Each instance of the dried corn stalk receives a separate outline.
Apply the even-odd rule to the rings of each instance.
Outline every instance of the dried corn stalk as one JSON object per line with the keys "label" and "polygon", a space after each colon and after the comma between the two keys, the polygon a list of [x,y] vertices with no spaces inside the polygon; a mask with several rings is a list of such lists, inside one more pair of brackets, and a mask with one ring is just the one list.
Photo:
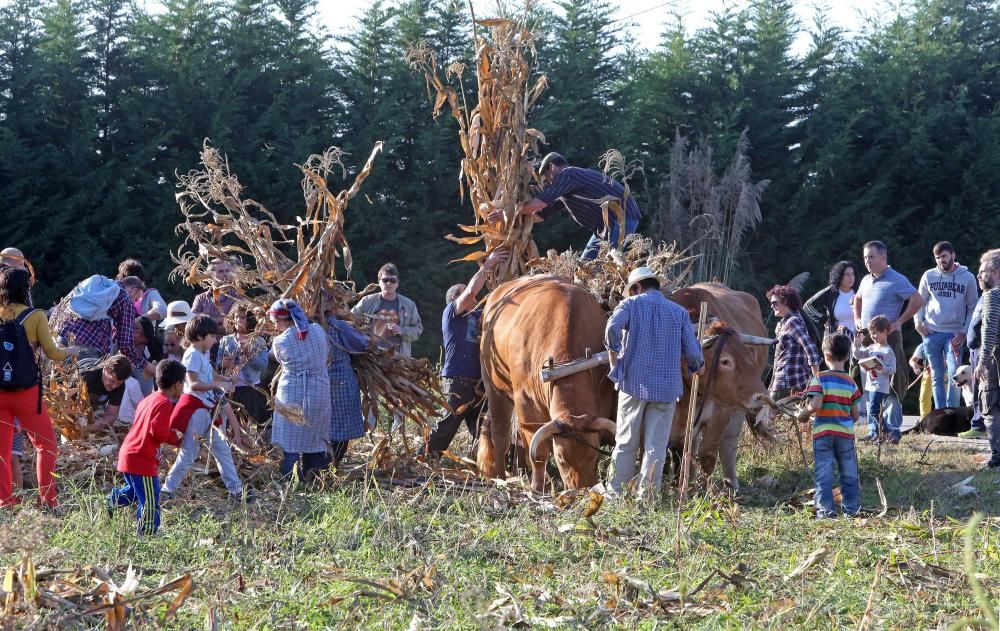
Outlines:
{"label": "dried corn stalk", "polygon": [[[538,154],[538,144],[546,142],[541,132],[528,126],[527,114],[547,85],[545,75],[540,76],[529,90],[529,82],[535,68],[534,36],[525,25],[504,19],[490,19],[476,22],[487,29],[489,36],[477,36],[475,66],[478,82],[478,103],[470,110],[465,102],[462,76],[465,70],[465,64],[451,64],[442,75],[433,52],[423,42],[408,51],[407,60],[412,69],[423,72],[428,89],[435,93],[434,116],[439,116],[446,103],[459,124],[459,139],[464,154],[460,176],[460,188],[463,198],[467,189],[474,211],[473,225],[459,225],[460,229],[472,236],[448,235],[448,239],[464,245],[481,243],[486,247],[457,260],[478,262],[494,250],[503,247],[511,249],[511,256],[503,268],[497,268],[489,282],[490,287],[527,273],[527,264],[539,255],[530,233],[535,218],[514,213],[522,203],[532,198],[531,183],[538,180],[531,159]],[[486,218],[494,208],[503,209],[511,221],[488,223]],[[449,82],[457,82],[458,91]]]}
{"label": "dried corn stalk", "polygon": [[[373,285],[358,292],[349,278],[352,265],[351,251],[344,234],[345,214],[349,200],[355,196],[372,169],[374,158],[383,146],[378,142],[350,188],[334,195],[327,187],[327,176],[336,169],[347,175],[341,159],[345,154],[335,147],[309,158],[299,167],[303,173],[302,187],[306,209],[293,226],[280,224],[271,212],[254,200],[243,198],[243,188],[221,154],[206,143],[201,154],[203,169],[180,177],[177,199],[185,219],[176,229],[187,237],[174,256],[177,266],[171,276],[233,296],[237,302],[261,314],[277,297],[296,299],[311,320],[323,322],[328,311],[353,322],[348,306],[377,288]],[[378,409],[380,403],[399,414],[423,423],[423,414],[444,405],[437,375],[427,361],[402,356],[373,346],[354,363],[367,409]],[[206,271],[211,258],[242,255],[233,280],[222,285]],[[291,419],[300,416],[294,409],[281,409]],[[261,318],[261,333],[267,333],[267,318]],[[293,252],[294,259],[281,250]],[[337,279],[338,271],[344,275],[342,280]]]}
{"label": "dried corn stalk", "polygon": [[[310,156],[299,168],[303,173],[302,185],[306,206],[304,216],[297,217],[295,226],[280,224],[268,209],[256,201],[242,198],[243,188],[236,175],[230,172],[227,159],[205,141],[201,155],[203,169],[180,176],[179,187],[184,189],[175,196],[186,220],[175,229],[187,237],[174,256],[177,266],[170,277],[182,278],[186,284],[206,286],[218,294],[227,293],[255,311],[264,311],[277,298],[294,298],[312,320],[320,320],[327,310],[343,313],[347,302],[358,297],[352,283],[337,281],[336,259],[341,258],[345,280],[351,275],[352,259],[344,232],[345,213],[349,200],[354,197],[371,171],[374,159],[383,146],[378,142],[350,188],[335,195],[327,189],[326,177],[337,167],[346,175],[342,162],[343,152],[334,146],[322,154]],[[229,283],[220,283],[206,271],[212,258],[229,258],[241,256],[241,264],[234,266],[235,278]],[[294,261],[280,249],[293,249],[296,256]]]}
{"label": "dried corn stalk", "polygon": [[51,362],[48,378],[42,392],[51,420],[65,438],[69,440],[77,440],[88,436],[87,427],[93,424],[93,412],[88,397],[86,384],[80,374],[77,359],[73,358],[66,362]]}

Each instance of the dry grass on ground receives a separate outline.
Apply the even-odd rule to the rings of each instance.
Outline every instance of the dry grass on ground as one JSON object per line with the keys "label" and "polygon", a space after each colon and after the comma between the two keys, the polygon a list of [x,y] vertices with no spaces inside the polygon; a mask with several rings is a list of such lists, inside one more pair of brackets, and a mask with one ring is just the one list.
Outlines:
{"label": "dry grass on ground", "polygon": [[[133,591],[140,594],[189,574],[195,588],[166,625],[172,628],[268,629],[321,628],[566,628],[645,627],[942,628],[965,616],[982,616],[963,569],[963,527],[976,509],[990,515],[973,533],[973,561],[996,602],[1000,568],[1000,474],[978,471],[970,483],[977,491],[961,497],[950,487],[973,474],[981,457],[946,445],[924,450],[928,438],[907,436],[899,448],[884,451],[878,463],[872,447],[860,448],[864,507],[881,511],[876,478],[886,492],[886,516],[817,523],[803,504],[813,479],[793,441],[769,451],[750,445],[741,454],[741,475],[747,486],[739,498],[700,493],[685,506],[680,558],[676,553],[673,497],[650,509],[627,502],[597,506],[589,495],[532,498],[518,479],[499,484],[484,483],[455,469],[435,472],[419,464],[400,468],[393,475],[365,473],[361,444],[339,475],[325,480],[322,488],[309,490],[269,487],[251,507],[228,507],[218,481],[199,475],[190,482],[191,494],[166,504],[161,535],[137,540],[130,515],[106,516],[102,501],[110,480],[66,490],[67,514],[52,521],[27,508],[1,516],[7,534],[42,529],[45,538],[27,542],[38,570],[83,568],[81,584],[95,585],[85,565],[99,566],[120,585],[131,565],[139,580]],[[83,607],[50,605],[36,611],[15,602],[6,625],[104,629],[106,611],[80,616]],[[137,627],[153,626],[162,622],[177,591],[136,600],[121,609]],[[0,565],[17,563],[23,554],[10,544],[0,556]]]}

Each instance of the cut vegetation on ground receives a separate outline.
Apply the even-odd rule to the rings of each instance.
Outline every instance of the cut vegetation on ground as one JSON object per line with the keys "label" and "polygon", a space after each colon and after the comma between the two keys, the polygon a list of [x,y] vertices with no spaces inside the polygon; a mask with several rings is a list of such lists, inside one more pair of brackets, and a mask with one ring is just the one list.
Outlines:
{"label": "cut vegetation on ground", "polygon": [[[925,450],[929,437],[907,437],[899,448],[882,451],[880,465],[872,448],[861,447],[863,505],[876,515],[883,510],[876,483],[880,482],[886,498],[885,517],[815,522],[808,504],[812,475],[791,441],[766,454],[756,445],[745,449],[740,467],[746,488],[740,498],[698,493],[684,509],[686,534],[679,563],[675,553],[673,498],[654,508],[603,502],[588,493],[532,498],[519,479],[497,484],[483,482],[456,469],[435,472],[416,463],[391,475],[370,473],[365,454],[356,452],[340,474],[311,491],[272,488],[250,507],[226,507],[219,482],[197,477],[189,494],[166,504],[161,535],[136,540],[132,515],[106,516],[102,500],[111,480],[67,492],[66,514],[57,521],[26,508],[2,516],[6,534],[42,530],[44,535],[6,546],[0,562],[15,567],[28,547],[42,591],[54,579],[45,572],[64,568],[90,589],[96,585],[90,566],[100,568],[112,582],[126,583],[130,565],[138,581],[124,611],[147,625],[162,620],[186,583],[171,583],[190,575],[194,585],[168,624],[180,628],[282,629],[336,626],[367,628],[489,628],[493,627],[592,628],[613,626],[871,628],[944,628],[963,617],[983,617],[963,566],[963,529],[975,510],[987,515],[972,534],[972,562],[987,592],[997,602],[1000,555],[1000,474],[975,471],[981,456],[940,442]],[[43,598],[44,606],[36,610],[22,601],[6,601],[16,625],[51,624],[66,628],[100,627],[111,608],[80,616],[87,608]],[[179,588],[153,593],[165,583]]]}

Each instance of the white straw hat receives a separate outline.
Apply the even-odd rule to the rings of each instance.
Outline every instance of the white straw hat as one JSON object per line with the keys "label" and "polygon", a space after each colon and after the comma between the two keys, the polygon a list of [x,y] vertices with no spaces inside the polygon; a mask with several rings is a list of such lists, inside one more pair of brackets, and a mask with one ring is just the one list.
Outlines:
{"label": "white straw hat", "polygon": [[630,273],[627,282],[626,291],[630,290],[636,283],[646,279],[656,279],[662,286],[663,282],[662,280],[651,268],[644,266],[635,269]]}
{"label": "white straw hat", "polygon": [[167,311],[167,316],[160,324],[161,327],[166,328],[172,327],[178,324],[185,324],[194,318],[190,304],[186,301],[174,301],[168,304]]}

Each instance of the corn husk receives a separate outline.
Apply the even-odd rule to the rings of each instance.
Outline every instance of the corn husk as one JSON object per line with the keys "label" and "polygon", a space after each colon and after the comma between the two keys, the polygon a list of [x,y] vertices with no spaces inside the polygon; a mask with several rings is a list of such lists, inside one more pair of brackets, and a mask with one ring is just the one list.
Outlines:
{"label": "corn husk", "polygon": [[80,440],[88,435],[87,427],[93,424],[93,412],[88,400],[86,384],[81,377],[76,359],[71,358],[65,362],[54,362],[50,363],[47,379],[43,385],[43,395],[48,412],[54,425],[67,440]]}
{"label": "corn husk", "polygon": [[606,242],[601,244],[598,256],[593,260],[581,260],[578,253],[571,251],[559,253],[551,249],[545,257],[534,260],[529,265],[532,274],[553,274],[571,281],[587,290],[608,313],[612,312],[626,295],[628,276],[635,267],[648,266],[661,277],[661,291],[669,294],[689,281],[696,258],[681,250],[674,244],[659,243],[635,233],[625,238],[621,250]]}
{"label": "corn husk", "polygon": [[[470,109],[465,101],[463,78],[466,66],[456,63],[441,72],[433,51],[424,43],[411,48],[406,57],[411,68],[424,74],[427,87],[434,100],[433,114],[436,118],[447,105],[459,126],[459,140],[464,156],[461,164],[460,191],[463,197],[467,194],[475,212],[473,224],[458,226],[465,236],[447,235],[448,239],[464,245],[482,244],[484,249],[471,252],[457,261],[479,261],[498,248],[510,248],[511,255],[506,264],[495,269],[488,281],[490,287],[527,273],[529,262],[539,255],[531,235],[534,218],[515,213],[522,203],[532,198],[532,183],[538,181],[532,162],[545,138],[539,130],[528,127],[528,113],[548,84],[543,74],[530,84],[536,66],[535,35],[523,24],[504,19],[478,20],[486,30],[484,35],[476,37],[475,69],[478,85],[478,102]],[[488,223],[487,215],[495,208],[503,209],[510,220]]]}
{"label": "corn husk", "polygon": [[[115,631],[136,627],[160,626],[171,621],[194,589],[194,582],[190,574],[184,574],[173,580],[162,579],[159,586],[151,589],[140,589],[141,574],[130,565],[123,576],[114,577],[110,571],[96,565],[88,565],[66,568],[37,567],[32,552],[48,539],[47,532],[59,529],[57,519],[39,516],[21,524],[8,524],[0,527],[0,553],[18,553],[18,558],[2,569],[3,577],[0,605],[0,614],[8,627],[13,628],[99,626]],[[44,618],[39,615],[45,609]]]}

